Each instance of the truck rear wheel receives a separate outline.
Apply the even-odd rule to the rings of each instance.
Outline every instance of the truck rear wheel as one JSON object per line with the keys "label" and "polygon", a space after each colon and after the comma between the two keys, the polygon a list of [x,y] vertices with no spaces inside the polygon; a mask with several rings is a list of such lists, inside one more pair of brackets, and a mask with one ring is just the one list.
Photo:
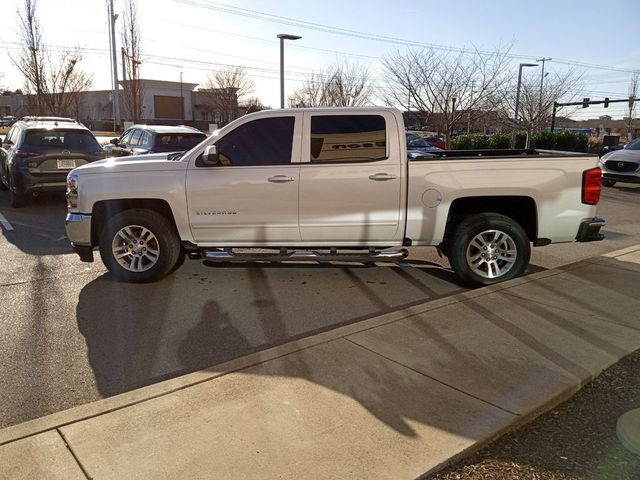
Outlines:
{"label": "truck rear wheel", "polygon": [[448,254],[451,265],[457,275],[464,283],[474,286],[485,286],[514,278],[523,273],[529,262],[531,250],[528,237],[520,225],[511,218],[495,213],[483,213],[470,216],[460,223],[452,236],[448,246]]}
{"label": "truck rear wheel", "polygon": [[101,258],[106,267],[115,278],[122,281],[134,283],[142,283],[151,282],[161,279],[172,271],[180,259],[181,247],[179,238],[172,223],[162,215],[154,211],[145,209],[131,209],[119,213],[108,220],[102,230],[99,242]]}

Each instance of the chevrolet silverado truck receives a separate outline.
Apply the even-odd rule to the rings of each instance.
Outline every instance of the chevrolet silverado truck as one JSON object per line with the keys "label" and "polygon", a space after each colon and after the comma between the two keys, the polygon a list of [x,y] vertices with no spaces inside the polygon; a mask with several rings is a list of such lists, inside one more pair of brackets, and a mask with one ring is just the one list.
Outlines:
{"label": "chevrolet silverado truck", "polygon": [[407,254],[406,246],[435,245],[464,284],[487,285],[522,275],[530,259],[531,246],[542,246],[556,242],[582,242],[602,239],[603,220],[595,215],[601,189],[601,175],[595,155],[530,150],[444,151],[408,158],[402,113],[394,108],[364,108],[286,109],[257,112],[235,120],[187,152],[111,158],[84,165],[68,173],[66,231],[74,249],[85,263],[93,261],[93,251],[98,246],[103,263],[115,278],[129,282],[155,281],[174,271],[186,257],[214,261],[361,261],[365,263],[402,260]]}

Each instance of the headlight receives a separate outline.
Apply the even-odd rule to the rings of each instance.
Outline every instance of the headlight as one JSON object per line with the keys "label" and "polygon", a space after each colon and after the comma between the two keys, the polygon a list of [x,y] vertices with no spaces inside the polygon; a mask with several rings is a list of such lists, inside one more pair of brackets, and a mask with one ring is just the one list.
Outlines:
{"label": "headlight", "polygon": [[67,192],[66,190],[67,208],[70,210],[78,208],[78,174],[69,173],[67,177]]}

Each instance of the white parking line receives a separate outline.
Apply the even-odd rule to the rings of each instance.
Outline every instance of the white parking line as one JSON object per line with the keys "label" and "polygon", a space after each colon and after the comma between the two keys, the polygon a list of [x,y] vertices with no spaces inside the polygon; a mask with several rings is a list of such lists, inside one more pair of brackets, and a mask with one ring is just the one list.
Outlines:
{"label": "white parking line", "polygon": [[10,223],[0,212],[0,224],[6,231],[10,231],[14,230],[13,226]]}

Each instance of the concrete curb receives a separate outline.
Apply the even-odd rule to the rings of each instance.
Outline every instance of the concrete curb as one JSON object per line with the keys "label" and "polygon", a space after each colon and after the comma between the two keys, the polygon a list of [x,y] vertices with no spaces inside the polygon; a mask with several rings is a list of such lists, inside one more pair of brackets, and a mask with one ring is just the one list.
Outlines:
{"label": "concrete curb", "polygon": [[[162,382],[29,421],[0,430],[0,446],[58,428],[119,410],[163,396],[300,351],[358,333],[451,305],[506,290],[538,280],[561,274],[608,259],[614,258],[640,250],[640,244],[628,248],[559,268],[543,271],[494,285],[435,300],[361,321],[294,341],[210,367],[206,369]],[[540,408],[521,416],[518,421],[496,435],[477,443],[471,448],[447,460],[447,464],[480,448],[493,439],[533,419],[569,398],[598,374],[594,374],[551,399]]]}

